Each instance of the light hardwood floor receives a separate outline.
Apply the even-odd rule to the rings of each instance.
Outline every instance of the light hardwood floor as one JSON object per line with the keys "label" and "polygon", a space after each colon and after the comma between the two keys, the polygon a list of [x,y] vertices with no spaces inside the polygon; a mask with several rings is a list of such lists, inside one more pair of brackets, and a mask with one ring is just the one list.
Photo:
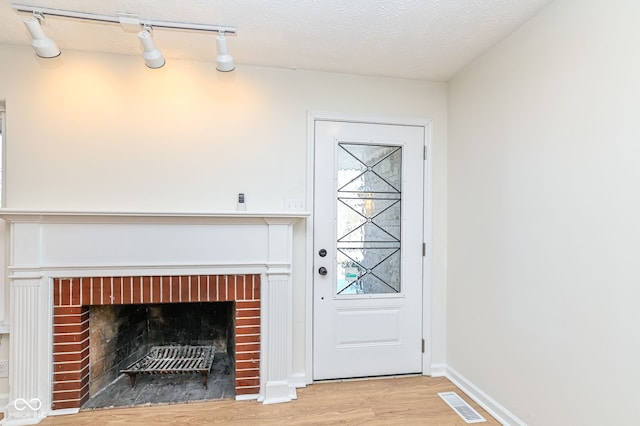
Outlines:
{"label": "light hardwood floor", "polygon": [[212,424],[235,425],[319,425],[330,424],[353,425],[421,425],[438,426],[467,425],[439,396],[438,392],[455,391],[488,420],[478,425],[500,425],[496,421],[445,378],[413,377],[400,377],[369,380],[337,381],[317,383],[298,390],[298,400],[288,403],[265,405],[252,401],[221,400],[209,402],[82,411],[76,415],[50,417],[41,422],[41,426],[93,426],[124,425],[133,426],[164,425],[208,425]]}

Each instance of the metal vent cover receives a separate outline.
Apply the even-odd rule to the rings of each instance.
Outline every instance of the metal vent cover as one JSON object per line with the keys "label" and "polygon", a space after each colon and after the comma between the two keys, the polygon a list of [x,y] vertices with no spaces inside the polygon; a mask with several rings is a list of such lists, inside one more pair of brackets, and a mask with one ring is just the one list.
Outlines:
{"label": "metal vent cover", "polygon": [[486,422],[486,419],[481,416],[478,412],[469,405],[458,395],[454,392],[442,392],[437,394],[467,423],[477,423]]}

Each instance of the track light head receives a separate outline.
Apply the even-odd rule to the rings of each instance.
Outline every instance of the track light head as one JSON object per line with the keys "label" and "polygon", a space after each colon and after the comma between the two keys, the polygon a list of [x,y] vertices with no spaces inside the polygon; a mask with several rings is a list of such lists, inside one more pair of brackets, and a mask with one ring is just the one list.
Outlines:
{"label": "track light head", "polygon": [[59,56],[61,52],[60,50],[53,40],[47,37],[41,25],[42,16],[34,13],[34,16],[24,19],[24,22],[32,38],[32,46],[34,49],[37,56],[44,58],[53,58]]}
{"label": "track light head", "polygon": [[217,63],[216,67],[218,71],[224,72],[228,72],[234,70],[235,68],[233,57],[229,54],[225,35],[223,31],[220,31],[216,39],[217,50],[216,63]]}
{"label": "track light head", "polygon": [[156,48],[153,42],[151,34],[149,29],[145,29],[139,32],[137,37],[140,39],[143,49],[143,56],[146,66],[153,69],[161,68],[165,64],[165,60],[160,50]]}

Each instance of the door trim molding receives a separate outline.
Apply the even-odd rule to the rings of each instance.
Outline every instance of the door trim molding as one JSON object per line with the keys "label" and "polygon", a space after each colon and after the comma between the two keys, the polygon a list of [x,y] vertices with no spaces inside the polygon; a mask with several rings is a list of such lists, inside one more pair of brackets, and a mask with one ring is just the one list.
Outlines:
{"label": "door trim molding", "polygon": [[[423,301],[422,338],[426,340],[425,349],[422,358],[422,375],[431,375],[433,311],[431,308],[433,287],[432,282],[432,255],[433,251],[432,232],[432,220],[433,216],[432,201],[432,120],[428,118],[412,117],[372,116],[365,116],[316,111],[307,111],[307,150],[306,205],[308,210],[314,212],[314,183],[315,161],[314,149],[315,143],[315,122],[320,121],[331,121],[376,124],[415,126],[424,127],[425,143],[428,155],[423,168],[423,186],[424,194],[423,217],[428,220],[423,221],[423,240],[426,245],[426,255],[423,260]],[[314,216],[313,212],[306,222],[306,249],[304,278],[305,282],[305,384],[313,383],[313,243]]]}

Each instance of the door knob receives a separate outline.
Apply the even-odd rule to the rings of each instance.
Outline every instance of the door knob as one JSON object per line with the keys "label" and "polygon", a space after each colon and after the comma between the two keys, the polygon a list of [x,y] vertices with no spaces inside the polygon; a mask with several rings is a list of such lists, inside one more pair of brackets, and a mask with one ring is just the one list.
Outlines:
{"label": "door knob", "polygon": [[320,267],[318,271],[319,274],[323,276],[327,275],[328,272],[326,268],[324,267]]}

